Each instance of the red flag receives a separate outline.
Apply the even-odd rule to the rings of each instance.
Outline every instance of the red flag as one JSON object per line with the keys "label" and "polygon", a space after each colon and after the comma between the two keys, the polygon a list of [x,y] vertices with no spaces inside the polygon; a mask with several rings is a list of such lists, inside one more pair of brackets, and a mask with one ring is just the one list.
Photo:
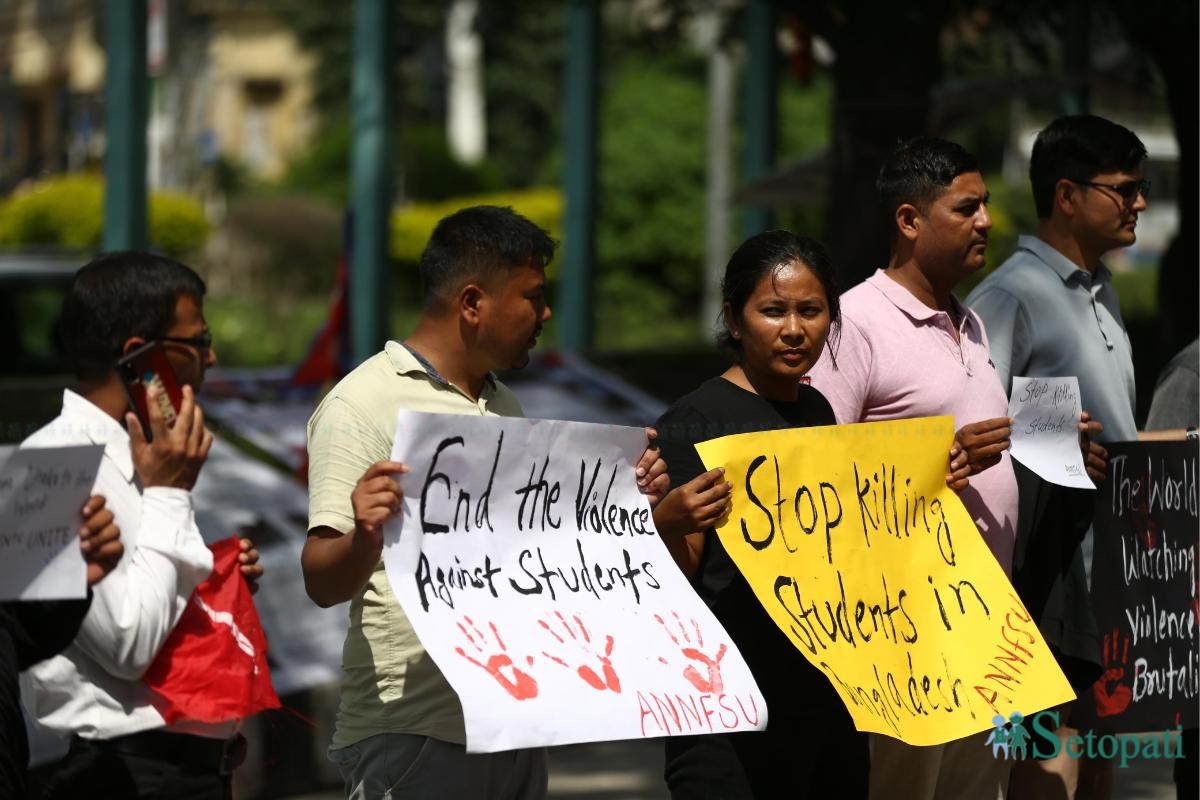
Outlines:
{"label": "red flag", "polygon": [[344,375],[349,343],[348,288],[348,273],[346,257],[338,260],[334,289],[327,322],[313,339],[306,354],[291,376],[290,383],[294,386],[311,386],[336,381]]}
{"label": "red flag", "polygon": [[239,569],[240,541],[235,536],[210,546],[214,556],[214,571],[193,593],[186,609],[144,677],[144,681],[160,698],[157,708],[169,724],[181,719],[213,723],[248,717],[262,710],[281,707],[272,685],[266,658],[267,647],[264,633],[247,584]]}

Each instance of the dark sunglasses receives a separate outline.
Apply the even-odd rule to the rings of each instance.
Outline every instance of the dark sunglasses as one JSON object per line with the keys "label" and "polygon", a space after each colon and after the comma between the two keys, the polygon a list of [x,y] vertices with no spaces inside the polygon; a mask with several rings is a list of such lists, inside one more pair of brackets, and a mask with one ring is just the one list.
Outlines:
{"label": "dark sunglasses", "polygon": [[1132,206],[1139,194],[1144,197],[1148,198],[1151,184],[1148,180],[1131,181],[1119,184],[1110,184],[1085,181],[1075,181],[1080,185],[1111,190],[1119,196],[1126,206]]}
{"label": "dark sunglasses", "polygon": [[194,347],[201,351],[210,350],[213,342],[213,337],[210,331],[206,331],[194,337],[180,337],[164,336],[158,337],[159,341],[187,345]]}

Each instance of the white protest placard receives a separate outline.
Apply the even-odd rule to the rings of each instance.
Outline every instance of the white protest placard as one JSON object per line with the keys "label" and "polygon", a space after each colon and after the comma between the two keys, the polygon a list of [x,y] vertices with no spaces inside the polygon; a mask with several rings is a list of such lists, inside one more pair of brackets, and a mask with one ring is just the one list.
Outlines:
{"label": "white protest placard", "polygon": [[400,412],[392,457],[412,468],[402,479],[404,509],[386,528],[384,558],[389,582],[422,643],[461,698],[469,752],[483,752],[583,742],[762,729],[768,720],[765,703],[745,662],[728,635],[682,575],[655,531],[648,502],[637,488],[634,467],[646,444],[642,429],[571,422]]}
{"label": "white protest placard", "polygon": [[1081,452],[1078,425],[1082,413],[1078,381],[1075,376],[1063,377],[1013,377],[1008,414],[1014,421],[1011,438],[1011,455],[1042,478],[1058,485],[1089,489],[1095,488],[1085,469]]}
{"label": "white protest placard", "polygon": [[103,445],[16,449],[0,471],[0,600],[33,600],[76,599],[86,597],[86,567],[79,545],[80,511],[91,493],[104,449]]}

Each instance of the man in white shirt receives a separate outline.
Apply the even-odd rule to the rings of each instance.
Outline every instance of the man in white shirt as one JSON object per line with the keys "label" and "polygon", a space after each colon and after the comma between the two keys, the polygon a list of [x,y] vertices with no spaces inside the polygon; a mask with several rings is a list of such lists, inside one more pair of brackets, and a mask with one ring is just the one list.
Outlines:
{"label": "man in white shirt", "polygon": [[[245,747],[234,722],[214,725],[180,722],[167,727],[152,691],[141,681],[181,616],[195,587],[209,576],[214,563],[195,523],[190,493],[213,441],[194,396],[216,357],[202,311],[205,284],[190,268],[164,257],[137,252],[103,254],[79,270],[65,299],[59,326],[60,342],[75,366],[79,391],[65,390],[61,415],[23,442],[23,448],[94,442],[106,446],[96,484],[121,531],[126,557],[94,591],[92,603],[75,640],[65,651],[29,670],[23,693],[25,704],[40,726],[71,737],[70,751],[47,786],[46,797],[230,798],[230,776]],[[165,422],[155,388],[148,389],[149,433],[129,410],[129,400],[114,365],[117,359],[151,341],[160,341],[184,394],[173,425]],[[242,572],[253,584],[263,571],[250,541],[242,540]]]}

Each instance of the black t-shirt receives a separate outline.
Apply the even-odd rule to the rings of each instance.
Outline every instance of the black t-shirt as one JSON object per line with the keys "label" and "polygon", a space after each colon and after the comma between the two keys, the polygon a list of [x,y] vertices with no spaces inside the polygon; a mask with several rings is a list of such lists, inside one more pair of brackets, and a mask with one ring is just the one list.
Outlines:
{"label": "black t-shirt", "polygon": [[[813,711],[843,705],[826,677],[810,664],[769,617],[721,544],[714,529],[705,532],[705,548],[692,584],[728,631],[748,663],[768,703],[772,717],[806,715]],[[719,377],[710,379],[672,405],[655,425],[673,486],[680,486],[706,471],[693,445],[697,443],[737,433],[836,424],[833,410],[822,394],[810,386],[801,384],[796,402],[771,401]]]}
{"label": "black t-shirt", "polygon": [[27,737],[19,699],[18,673],[60,652],[73,640],[90,605],[90,592],[88,599],[63,601],[0,602],[0,798],[17,798],[25,796],[26,770],[29,755]]}

